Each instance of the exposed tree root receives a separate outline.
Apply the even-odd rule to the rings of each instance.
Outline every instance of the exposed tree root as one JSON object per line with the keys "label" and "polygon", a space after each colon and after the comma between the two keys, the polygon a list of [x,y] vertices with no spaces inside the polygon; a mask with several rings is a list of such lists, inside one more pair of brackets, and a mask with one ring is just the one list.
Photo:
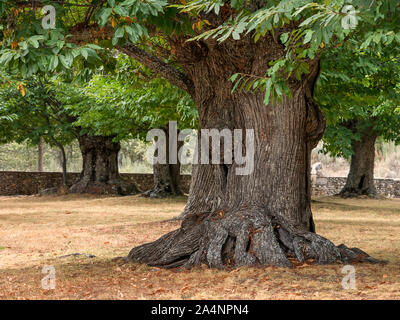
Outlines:
{"label": "exposed tree root", "polygon": [[179,196],[184,194],[178,189],[176,190],[171,190],[173,189],[169,186],[164,186],[162,187],[156,186],[151,189],[143,193],[144,198],[145,197],[156,198],[161,198],[174,197]]}
{"label": "exposed tree root", "polygon": [[88,181],[84,179],[80,179],[74,184],[70,187],[69,191],[72,193],[78,193],[101,194],[108,194],[123,195],[127,195],[136,194],[140,192],[136,184],[130,181],[125,181],[121,179],[120,180],[112,181],[106,182],[108,183]]}
{"label": "exposed tree root", "polygon": [[337,246],[327,239],[312,232],[299,230],[288,223],[271,214],[266,215],[260,210],[247,211],[225,214],[221,211],[214,213],[204,213],[198,216],[192,215],[185,218],[180,229],[171,232],[163,236],[154,242],[145,244],[132,249],[127,257],[130,261],[144,263],[153,266],[169,268],[181,266],[188,268],[204,263],[213,268],[267,265],[286,267],[292,267],[294,262],[302,263],[306,261],[314,261],[318,264],[364,262],[377,263],[382,262],[373,258],[358,248],[349,248],[342,244]]}
{"label": "exposed tree root", "polygon": [[366,196],[372,198],[379,198],[379,196],[375,188],[362,189],[350,188],[345,187],[336,195],[345,198],[354,198],[362,196]]}

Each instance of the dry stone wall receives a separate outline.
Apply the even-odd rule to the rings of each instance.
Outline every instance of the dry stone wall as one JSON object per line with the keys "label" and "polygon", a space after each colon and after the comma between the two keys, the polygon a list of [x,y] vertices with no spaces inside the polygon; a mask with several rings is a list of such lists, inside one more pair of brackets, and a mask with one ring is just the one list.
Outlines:
{"label": "dry stone wall", "polygon": [[[0,195],[4,196],[17,195],[28,195],[37,194],[42,190],[61,186],[62,182],[62,174],[55,172],[20,172],[0,171]],[[313,191],[313,196],[333,195],[338,193],[345,184],[346,177],[325,177],[317,175],[312,175]],[[400,180],[388,179],[375,179],[376,188],[380,194],[389,197],[395,197],[400,198]],[[153,174],[130,174],[124,173],[120,175],[126,179],[136,182],[141,191],[149,190],[152,186],[153,182]],[[190,181],[190,175],[181,175],[181,188],[185,193],[189,193]],[[73,183],[79,177],[79,173],[68,173],[68,182]]]}
{"label": "dry stone wall", "polygon": [[[4,196],[17,195],[30,195],[37,194],[43,190],[61,186],[62,184],[62,173],[54,172],[20,172],[0,171],[0,195]],[[153,174],[132,174],[122,173],[121,176],[125,179],[135,182],[141,191],[145,191],[151,188],[153,184]],[[190,175],[181,175],[181,188],[186,194],[189,190],[190,182]],[[79,176],[79,173],[68,173],[68,184],[72,184]]]}

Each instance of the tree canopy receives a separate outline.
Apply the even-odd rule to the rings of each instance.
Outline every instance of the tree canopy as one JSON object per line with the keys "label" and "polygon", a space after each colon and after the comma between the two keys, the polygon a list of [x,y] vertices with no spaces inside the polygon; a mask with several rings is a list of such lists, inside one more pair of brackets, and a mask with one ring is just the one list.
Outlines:
{"label": "tree canopy", "polygon": [[346,47],[342,47],[324,55],[322,71],[317,88],[316,97],[327,119],[327,128],[323,138],[324,144],[323,152],[329,152],[333,156],[342,156],[348,159],[353,153],[351,144],[353,140],[360,140],[362,133],[366,130],[373,130],[377,136],[381,136],[385,140],[400,143],[400,56],[397,49],[386,47],[379,50],[375,48],[353,49]]}
{"label": "tree canopy", "polygon": [[[2,47],[0,61],[13,71],[20,70],[25,77],[38,72],[52,72],[70,67],[75,64],[95,65],[102,62],[98,55],[98,49],[115,47],[150,67],[176,85],[192,93],[191,82],[174,62],[178,60],[175,54],[179,39],[186,41],[214,38],[221,42],[231,37],[238,40],[249,33],[256,41],[270,32],[286,47],[286,55],[272,61],[264,77],[257,77],[251,74],[236,73],[231,77],[237,86],[247,90],[259,88],[266,90],[265,100],[267,104],[270,95],[278,97],[285,93],[291,94],[287,84],[291,77],[299,78],[309,72],[308,61],[328,50],[345,44],[360,48],[389,46],[396,47],[400,42],[399,2],[395,0],[353,0],[350,7],[345,0],[331,1],[323,0],[243,1],[201,0],[178,3],[161,0],[138,1],[134,0],[100,0],[68,2],[47,0],[39,1],[12,1],[2,0],[0,6]],[[47,4],[53,5],[56,11],[55,29],[44,29],[42,25],[44,15],[40,10]]]}
{"label": "tree canopy", "polygon": [[7,77],[3,78],[3,82],[0,89],[0,122],[1,142],[8,142],[14,141],[20,143],[26,141],[34,145],[38,144],[42,136],[47,143],[53,146],[57,143],[64,145],[68,144],[78,136],[76,130],[73,126],[73,123],[76,119],[65,110],[63,105],[56,99],[54,93],[54,84],[44,79],[39,79],[35,75],[23,82]]}
{"label": "tree canopy", "polygon": [[92,135],[111,136],[116,141],[138,138],[145,139],[149,129],[160,127],[165,127],[169,121],[180,120],[179,126],[183,128],[191,128],[195,126],[197,119],[197,113],[190,97],[180,89],[159,78],[136,62],[120,53],[115,59],[114,69],[108,72],[103,68],[91,71],[90,77],[85,76],[85,81],[68,81],[68,74],[63,73],[55,74],[51,77],[43,76],[31,76],[25,79],[19,76],[5,76],[0,94],[2,121],[0,126],[3,130],[2,139],[19,142],[28,139],[34,144],[38,143],[41,136],[48,137],[47,142],[53,144],[54,137],[63,144],[67,144],[80,135],[87,133]]}

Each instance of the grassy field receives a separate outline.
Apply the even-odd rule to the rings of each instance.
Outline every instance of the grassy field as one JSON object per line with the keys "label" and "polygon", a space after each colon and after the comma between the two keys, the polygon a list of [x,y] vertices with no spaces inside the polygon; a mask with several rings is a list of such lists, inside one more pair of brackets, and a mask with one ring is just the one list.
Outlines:
{"label": "grassy field", "polygon": [[[356,289],[344,290],[341,283],[344,276],[341,272],[343,265],[331,265],[327,266],[305,265],[290,269],[272,267],[258,268],[243,268],[225,271],[211,270],[204,267],[188,271],[179,269],[167,270],[132,264],[122,264],[113,257],[126,255],[132,247],[156,239],[161,235],[178,227],[180,223],[167,221],[179,214],[185,204],[185,199],[165,200],[151,200],[136,196],[119,198],[115,197],[74,196],[70,195],[61,197],[0,197],[0,299],[400,299],[400,200],[373,200],[369,199],[347,200],[336,198],[319,198],[312,201],[317,231],[337,244],[344,243],[350,247],[356,246],[366,251],[374,257],[390,261],[385,265],[356,264]],[[43,290],[41,284],[43,265],[53,265],[56,271],[56,290]],[[96,255],[95,259],[81,256],[61,257],[76,252]]]}

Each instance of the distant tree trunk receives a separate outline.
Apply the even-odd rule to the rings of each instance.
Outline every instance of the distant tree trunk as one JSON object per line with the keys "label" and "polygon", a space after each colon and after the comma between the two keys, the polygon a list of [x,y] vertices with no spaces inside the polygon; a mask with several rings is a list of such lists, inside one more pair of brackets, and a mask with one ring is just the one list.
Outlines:
{"label": "distant tree trunk", "polygon": [[375,144],[377,137],[377,135],[372,128],[366,128],[362,133],[360,141],[353,140],[352,145],[353,154],[351,158],[350,169],[345,186],[343,188],[340,192],[340,195],[344,197],[349,197],[363,195],[376,196],[377,192],[374,183],[374,171],[375,149]]}
{"label": "distant tree trunk", "polygon": [[63,185],[66,186],[67,186],[67,162],[66,153],[64,148],[60,143],[60,148],[62,156],[62,165],[63,181]]}
{"label": "distant tree trunk", "polygon": [[[144,195],[153,198],[161,198],[171,196],[178,196],[183,194],[180,188],[180,163],[174,164],[170,164],[170,153],[169,134],[168,129],[163,129],[166,136],[166,164],[162,164],[156,163],[153,164],[153,178],[154,184],[152,188],[144,193]],[[177,152],[182,145],[182,142],[178,141]],[[154,156],[157,157],[157,150],[155,150]]]}
{"label": "distant tree trunk", "polygon": [[61,164],[63,176],[63,186],[67,186],[67,159],[65,150],[64,146],[53,137],[50,137],[50,138],[53,142],[59,149],[61,154]]}
{"label": "distant tree trunk", "polygon": [[90,136],[86,134],[79,137],[79,143],[83,161],[81,174],[79,179],[71,186],[70,191],[76,193],[116,194],[126,195],[136,193],[137,189],[135,183],[123,180],[119,175],[118,164],[118,153],[120,149],[120,144],[112,141],[114,137]]}
{"label": "distant tree trunk", "polygon": [[40,137],[40,140],[38,146],[38,172],[43,172],[43,137]]}

